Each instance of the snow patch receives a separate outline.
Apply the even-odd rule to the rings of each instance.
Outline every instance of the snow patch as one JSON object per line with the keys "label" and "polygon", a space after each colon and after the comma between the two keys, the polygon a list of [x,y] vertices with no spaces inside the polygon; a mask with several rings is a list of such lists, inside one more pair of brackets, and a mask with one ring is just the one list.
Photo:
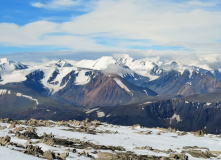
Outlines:
{"label": "snow patch", "polygon": [[175,113],[174,114],[171,118],[170,123],[171,124],[173,120],[176,120],[178,122],[182,121],[180,117],[181,116]]}
{"label": "snow patch", "polygon": [[189,85],[190,85],[191,87],[192,83],[193,82],[187,82],[184,84]]}
{"label": "snow patch", "polygon": [[132,97],[133,95],[133,94],[127,87],[127,86],[122,83],[122,81],[117,78],[114,78],[115,82],[122,88],[128,92],[131,93]]}
{"label": "snow patch", "polygon": [[6,89],[0,89],[0,95],[4,95],[8,92],[7,91]]}
{"label": "snow patch", "polygon": [[90,80],[90,77],[88,76],[86,76],[86,70],[82,70],[78,72],[78,76],[76,77],[75,84],[78,85],[83,85],[87,84]]}
{"label": "snow patch", "polygon": [[21,93],[16,93],[16,96],[20,97],[24,97],[31,100],[36,102],[36,105],[40,104],[39,103],[37,99],[34,99],[34,98],[30,96],[24,95]]}
{"label": "snow patch", "polygon": [[91,113],[99,109],[100,108],[93,108],[95,109],[88,110],[84,113],[88,114]]}
{"label": "snow patch", "polygon": [[144,103],[142,104],[151,104],[153,102],[150,101],[148,101]]}
{"label": "snow patch", "polygon": [[142,90],[146,93],[147,96],[148,94],[146,90]]}
{"label": "snow patch", "polygon": [[[42,83],[45,87],[49,89],[51,94],[53,94],[60,90],[66,86],[68,81],[63,85],[61,86],[62,81],[64,77],[72,71],[73,71],[74,68],[72,67],[57,68],[53,67],[55,68],[51,68],[47,69],[49,68],[44,69],[44,71],[45,75],[46,75],[42,81]],[[56,77],[52,82],[57,82],[56,84],[52,84],[48,83],[48,81],[53,74],[56,69],[57,69],[59,73]]]}
{"label": "snow patch", "polygon": [[97,112],[97,116],[100,117],[105,117],[105,113],[100,111],[101,112]]}

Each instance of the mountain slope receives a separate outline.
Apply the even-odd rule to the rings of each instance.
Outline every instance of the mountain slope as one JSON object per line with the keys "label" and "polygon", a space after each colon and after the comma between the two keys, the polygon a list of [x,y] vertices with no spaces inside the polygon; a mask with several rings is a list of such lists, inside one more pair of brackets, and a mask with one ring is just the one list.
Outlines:
{"label": "mountain slope", "polygon": [[78,119],[84,119],[85,117],[82,108],[76,108],[75,106],[67,104],[62,103],[52,99],[39,95],[38,93],[31,89],[26,87],[26,86],[19,84],[15,84],[17,85],[8,85],[0,86],[0,110],[1,108],[0,117],[2,118],[23,119],[37,118],[38,119],[49,119],[60,120],[65,119],[67,120],[75,118]]}
{"label": "mountain slope", "polygon": [[103,106],[104,105],[115,105],[126,104],[134,102],[140,100],[145,99],[150,96],[156,96],[157,94],[149,89],[147,88],[138,87],[128,82],[119,76],[117,75],[110,75],[102,74],[101,72],[97,72],[92,74],[91,75],[91,80],[85,85],[73,85],[74,80],[70,80],[67,84],[65,88],[61,89],[59,92],[54,95],[57,99],[58,97],[62,98],[61,100],[75,104],[79,104],[85,106],[89,106],[89,107],[99,105]]}
{"label": "mountain slope", "polygon": [[221,92],[221,82],[218,80],[210,76],[211,75],[202,74],[198,72],[194,71],[191,73],[187,70],[184,71],[183,74],[175,70],[174,70],[170,72],[153,81],[152,81],[142,85],[146,86],[160,94],[164,94],[179,95],[185,96],[197,94],[203,94],[215,92]]}

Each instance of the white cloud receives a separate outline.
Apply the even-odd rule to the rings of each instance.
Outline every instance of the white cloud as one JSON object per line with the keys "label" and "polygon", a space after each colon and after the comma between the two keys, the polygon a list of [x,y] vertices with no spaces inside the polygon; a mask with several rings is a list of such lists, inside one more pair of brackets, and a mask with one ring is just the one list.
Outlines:
{"label": "white cloud", "polygon": [[[218,5],[218,1],[213,0],[209,1],[190,0],[190,1],[177,2],[168,0],[163,1],[149,0],[102,0],[94,2],[95,6],[91,11],[83,15],[75,17],[70,21],[62,23],[54,23],[47,21],[40,21],[21,26],[15,24],[5,23],[0,23],[0,43],[3,44],[19,46],[29,46],[52,45],[66,47],[71,49],[86,50],[95,50],[102,49],[106,50],[111,49],[117,49],[122,50],[134,45],[143,46],[159,45],[164,46],[180,46],[188,49],[182,53],[198,53],[203,54],[220,53],[221,49],[221,45],[219,41],[221,40],[221,11],[212,9]],[[52,0],[47,3],[39,3],[41,2],[32,3],[33,6],[41,8],[52,9],[56,9],[79,5],[83,1],[63,0]],[[107,44],[98,44],[94,38],[101,37],[104,39],[116,39],[116,44],[111,46]],[[131,41],[127,41],[127,39],[134,40],[139,40],[135,42]]]}
{"label": "white cloud", "polygon": [[129,0],[114,1],[109,0],[105,1],[99,1],[97,7],[92,12],[74,19],[72,22],[67,22],[62,24],[64,29],[71,33],[91,34],[104,33],[103,36],[110,37],[117,37],[133,39],[149,39],[162,45],[173,45],[177,43],[189,47],[188,43],[213,43],[220,39],[220,35],[216,33],[221,33],[221,12],[202,10],[197,8],[190,11],[175,3],[166,2],[162,2],[162,4],[152,1],[139,1],[141,3],[135,3],[138,1]]}
{"label": "white cloud", "polygon": [[52,0],[47,3],[42,3],[38,2],[32,3],[30,4],[34,7],[40,8],[51,9],[63,9],[79,5],[80,4],[80,0]]}

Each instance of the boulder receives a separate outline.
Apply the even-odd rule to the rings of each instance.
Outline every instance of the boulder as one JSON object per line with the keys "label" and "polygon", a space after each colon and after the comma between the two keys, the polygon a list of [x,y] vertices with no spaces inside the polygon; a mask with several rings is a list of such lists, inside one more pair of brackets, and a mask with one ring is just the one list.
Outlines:
{"label": "boulder", "polygon": [[3,130],[8,127],[4,126],[0,126],[0,130]]}
{"label": "boulder", "polygon": [[97,160],[117,160],[118,159],[117,156],[111,153],[104,152],[100,152],[99,151]]}
{"label": "boulder", "polygon": [[206,134],[205,130],[199,130],[195,132],[191,132],[195,135],[193,136],[202,137]]}
{"label": "boulder", "polygon": [[7,136],[3,137],[1,137],[0,140],[0,145],[4,146],[9,144],[11,139],[11,137]]}
{"label": "boulder", "polygon": [[27,140],[26,145],[27,146],[31,144],[33,142],[31,140]]}
{"label": "boulder", "polygon": [[60,156],[61,159],[64,160],[66,159],[67,156],[68,158],[69,154],[70,153],[61,153]]}
{"label": "boulder", "polygon": [[170,154],[169,158],[177,159],[182,160],[188,160],[188,156],[184,154]]}
{"label": "boulder", "polygon": [[29,145],[27,147],[26,145],[26,150],[23,151],[23,153],[31,155],[38,157],[42,156],[44,152],[42,151],[40,147],[36,145],[37,146]]}
{"label": "boulder", "polygon": [[49,150],[47,151],[45,151],[43,155],[43,157],[49,160],[53,160],[55,157],[53,153]]}
{"label": "boulder", "polygon": [[132,130],[133,130],[138,127],[139,128],[141,128],[141,125],[139,124],[135,124],[132,126]]}

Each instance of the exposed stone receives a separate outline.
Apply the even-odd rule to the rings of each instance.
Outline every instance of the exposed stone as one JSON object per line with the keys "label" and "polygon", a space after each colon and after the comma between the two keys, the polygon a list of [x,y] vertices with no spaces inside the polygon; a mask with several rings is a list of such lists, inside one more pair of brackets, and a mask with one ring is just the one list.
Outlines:
{"label": "exposed stone", "polygon": [[23,153],[32,155],[38,157],[42,156],[44,152],[43,152],[39,146],[28,145],[27,147],[26,145],[26,150],[23,151]]}
{"label": "exposed stone", "polygon": [[141,125],[139,124],[135,124],[132,126],[132,130],[133,130],[137,127],[141,127]]}
{"label": "exposed stone", "polygon": [[14,129],[15,134],[16,133],[24,130],[24,127],[20,126],[20,127]]}
{"label": "exposed stone", "polygon": [[5,146],[9,144],[11,139],[11,137],[7,136],[3,137],[1,137],[0,140],[0,145]]}
{"label": "exposed stone", "polygon": [[8,127],[4,126],[0,126],[0,130],[3,130]]}
{"label": "exposed stone", "polygon": [[117,156],[111,153],[104,152],[100,152],[99,151],[97,160],[117,160]]}
{"label": "exposed stone", "polygon": [[48,151],[45,151],[43,155],[43,157],[49,160],[53,160],[55,157],[54,153],[53,155],[52,153],[49,149]]}
{"label": "exposed stone", "polygon": [[35,132],[36,134],[36,128],[30,127],[27,129],[29,132]]}
{"label": "exposed stone", "polygon": [[36,134],[38,133],[32,132],[27,131],[23,133],[17,132],[16,135],[17,137],[23,139],[40,139],[40,137]]}
{"label": "exposed stone", "polygon": [[191,132],[195,135],[193,136],[201,137],[205,135],[206,134],[205,130],[199,130],[195,132]]}
{"label": "exposed stone", "polygon": [[188,160],[188,156],[184,154],[170,154],[169,158],[172,158],[178,160],[176,159],[183,160]]}
{"label": "exposed stone", "polygon": [[187,151],[183,151],[180,153],[187,153],[194,157],[199,158],[206,158],[215,157],[213,154],[212,155],[210,151],[206,151],[204,152],[200,150],[189,150]]}
{"label": "exposed stone", "polygon": [[31,140],[27,140],[26,145],[27,146],[31,144],[32,144]]}
{"label": "exposed stone", "polygon": [[46,143],[48,145],[53,146],[55,143],[53,139],[54,138],[51,138],[47,140]]}
{"label": "exposed stone", "polygon": [[15,128],[16,125],[14,121],[9,127],[9,129]]}

